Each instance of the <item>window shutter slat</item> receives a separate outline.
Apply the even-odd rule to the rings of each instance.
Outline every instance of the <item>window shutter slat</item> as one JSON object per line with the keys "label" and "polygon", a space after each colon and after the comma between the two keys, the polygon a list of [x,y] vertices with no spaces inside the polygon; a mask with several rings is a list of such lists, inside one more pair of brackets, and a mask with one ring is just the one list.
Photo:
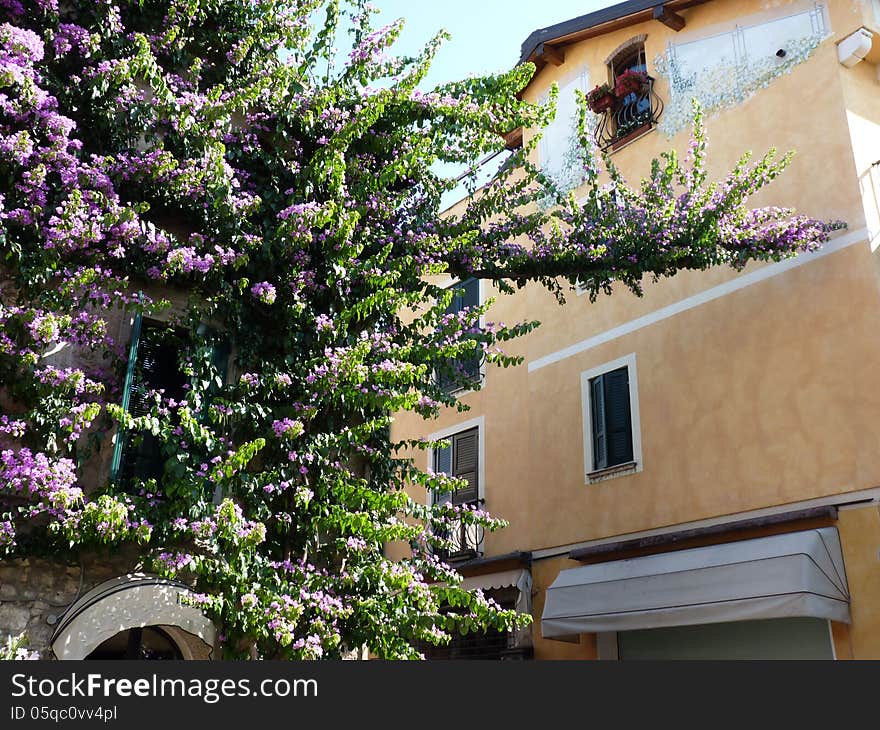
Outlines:
{"label": "window shutter slat", "polygon": [[453,495],[453,503],[460,504],[478,500],[478,432],[476,428],[456,435],[454,442],[454,477],[468,481],[468,487],[457,490]]}
{"label": "window shutter slat", "polygon": [[632,461],[633,454],[628,370],[624,367],[605,375],[605,395],[608,465],[611,466]]}
{"label": "window shutter slat", "polygon": [[604,469],[608,464],[605,411],[604,376],[600,376],[590,381],[591,391],[591,408],[593,443],[593,469]]}

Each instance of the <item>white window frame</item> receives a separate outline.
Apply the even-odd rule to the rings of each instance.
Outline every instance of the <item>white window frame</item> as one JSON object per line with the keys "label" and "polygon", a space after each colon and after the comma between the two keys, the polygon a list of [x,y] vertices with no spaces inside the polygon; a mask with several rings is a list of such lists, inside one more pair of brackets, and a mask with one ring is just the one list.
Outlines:
{"label": "white window frame", "polygon": [[[591,484],[613,478],[643,471],[643,463],[636,358],[635,352],[582,372],[581,379],[584,466],[585,484]],[[599,376],[626,366],[628,373],[633,455],[634,466],[614,465],[598,470],[593,469],[594,459],[590,391],[590,381]]]}
{"label": "white window frame", "polygon": [[[478,383],[481,387],[481,389],[485,387],[487,372],[487,363],[485,358],[481,358]],[[438,287],[446,290],[454,287],[463,282],[461,278],[449,278],[437,284]],[[485,301],[485,280],[478,277],[478,305],[482,305]],[[464,387],[459,389],[449,391],[449,395],[454,395],[459,398],[471,393],[476,392],[474,388],[468,388]],[[479,328],[484,330],[485,324],[485,315],[481,314],[478,320]]]}
{"label": "white window frame", "polygon": [[[480,416],[475,418],[449,426],[431,434],[426,438],[430,441],[445,439],[458,433],[474,428],[478,429],[478,466],[477,472],[478,486],[478,499],[485,501],[485,416]],[[426,449],[428,464],[427,471],[434,475],[434,448],[430,447]],[[433,491],[428,489],[426,497],[426,504],[430,507],[433,503]]]}

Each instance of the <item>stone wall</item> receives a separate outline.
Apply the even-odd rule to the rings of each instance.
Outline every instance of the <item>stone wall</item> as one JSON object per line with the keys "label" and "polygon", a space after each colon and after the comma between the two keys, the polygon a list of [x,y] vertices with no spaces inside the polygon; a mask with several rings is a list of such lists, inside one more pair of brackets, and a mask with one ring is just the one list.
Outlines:
{"label": "stone wall", "polygon": [[80,564],[68,564],[41,559],[17,559],[0,561],[0,643],[4,642],[8,635],[16,636],[24,632],[27,636],[27,647],[39,652],[41,659],[55,659],[50,647],[51,637],[58,620],[69,606],[82,594],[103,581],[127,571],[130,567],[116,560],[92,558]]}

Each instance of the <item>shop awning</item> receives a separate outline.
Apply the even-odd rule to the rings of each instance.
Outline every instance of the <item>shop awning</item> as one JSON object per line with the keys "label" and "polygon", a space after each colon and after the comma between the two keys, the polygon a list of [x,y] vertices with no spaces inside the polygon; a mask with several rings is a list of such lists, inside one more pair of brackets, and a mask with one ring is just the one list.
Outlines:
{"label": "shop awning", "polygon": [[849,622],[849,597],[838,533],[835,527],[821,528],[585,566],[563,570],[548,589],[541,623],[544,638],[567,639],[580,634],[745,620],[804,616]]}

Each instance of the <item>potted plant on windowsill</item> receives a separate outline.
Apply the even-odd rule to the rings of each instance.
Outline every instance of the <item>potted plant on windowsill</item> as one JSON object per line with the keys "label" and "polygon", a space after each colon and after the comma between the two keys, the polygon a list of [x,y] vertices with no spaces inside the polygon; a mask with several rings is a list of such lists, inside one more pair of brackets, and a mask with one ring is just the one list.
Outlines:
{"label": "potted plant on windowsill", "polygon": [[586,96],[587,103],[590,109],[595,113],[600,113],[612,107],[616,101],[616,96],[608,83],[602,83],[593,88]]}
{"label": "potted plant on windowsill", "polygon": [[639,93],[647,87],[648,81],[648,77],[645,72],[637,71],[631,69],[627,69],[616,78],[614,92],[617,97],[622,99],[633,93]]}

